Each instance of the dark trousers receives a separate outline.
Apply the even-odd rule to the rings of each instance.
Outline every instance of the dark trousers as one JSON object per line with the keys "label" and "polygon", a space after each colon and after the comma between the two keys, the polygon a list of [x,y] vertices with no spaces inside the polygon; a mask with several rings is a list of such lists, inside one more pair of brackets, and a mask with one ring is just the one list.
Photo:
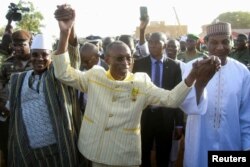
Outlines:
{"label": "dark trousers", "polygon": [[5,163],[3,164],[0,164],[0,166],[6,166],[4,164],[8,164],[7,163],[8,151],[7,146],[8,148],[8,139],[9,123],[9,118],[4,122],[0,121],[0,150],[2,155],[1,155],[2,157],[0,157],[1,158],[2,158],[1,161],[1,163]]}
{"label": "dark trousers", "polygon": [[155,142],[156,160],[157,167],[167,167],[169,162],[169,158],[171,150],[172,142],[172,134],[173,130],[172,130],[167,127],[166,128],[166,123],[164,119],[163,111],[160,110],[156,108],[156,109],[147,110],[143,111],[141,121],[142,152],[142,167],[150,167],[151,165],[151,153],[153,146]]}

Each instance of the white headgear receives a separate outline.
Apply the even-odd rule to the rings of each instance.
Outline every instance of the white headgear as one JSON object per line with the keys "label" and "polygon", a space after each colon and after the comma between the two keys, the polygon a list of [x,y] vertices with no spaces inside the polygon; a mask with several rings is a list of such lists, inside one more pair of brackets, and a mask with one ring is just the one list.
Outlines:
{"label": "white headgear", "polygon": [[31,48],[32,49],[44,49],[53,51],[52,50],[52,40],[51,36],[50,36],[43,34],[39,34],[35,35],[35,36],[32,41]]}

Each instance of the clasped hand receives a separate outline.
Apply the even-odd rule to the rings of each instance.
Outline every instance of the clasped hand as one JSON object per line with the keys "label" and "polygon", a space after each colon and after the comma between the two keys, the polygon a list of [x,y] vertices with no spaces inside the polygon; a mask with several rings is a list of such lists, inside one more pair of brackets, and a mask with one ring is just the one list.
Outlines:
{"label": "clasped hand", "polygon": [[196,84],[198,84],[200,86],[205,87],[210,80],[214,75],[220,68],[221,67],[221,63],[220,59],[216,56],[212,56],[214,55],[210,56],[204,56],[202,60],[198,60],[193,63],[193,65],[192,74],[195,75],[196,80]]}
{"label": "clasped hand", "polygon": [[54,13],[55,18],[59,21],[63,21],[72,19],[75,15],[74,11],[69,4],[64,4],[62,5],[58,5],[57,8]]}

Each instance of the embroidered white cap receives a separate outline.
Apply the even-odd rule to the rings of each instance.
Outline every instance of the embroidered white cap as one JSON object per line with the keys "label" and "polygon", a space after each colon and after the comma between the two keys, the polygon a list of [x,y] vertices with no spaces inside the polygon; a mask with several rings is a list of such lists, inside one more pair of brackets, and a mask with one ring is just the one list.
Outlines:
{"label": "embroidered white cap", "polygon": [[231,35],[232,31],[231,28],[231,24],[226,22],[216,22],[218,23],[211,24],[207,26],[206,30],[207,32],[207,36],[222,35]]}
{"label": "embroidered white cap", "polygon": [[35,35],[35,36],[32,41],[31,48],[32,49],[44,49],[53,51],[52,50],[52,37],[48,35],[42,34],[39,34]]}

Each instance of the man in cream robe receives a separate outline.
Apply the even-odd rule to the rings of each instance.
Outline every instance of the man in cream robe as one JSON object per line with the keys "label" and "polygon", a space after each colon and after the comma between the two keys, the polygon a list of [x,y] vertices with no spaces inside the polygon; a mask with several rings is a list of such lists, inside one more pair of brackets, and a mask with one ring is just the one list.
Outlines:
{"label": "man in cream robe", "polygon": [[[53,64],[55,68],[55,76],[62,82],[88,94],[88,99],[78,141],[78,147],[80,151],[85,157],[93,162],[93,166],[139,166],[141,162],[141,154],[140,119],[142,111],[147,105],[157,105],[175,108],[181,106],[186,108],[189,106],[196,106],[197,115],[199,111],[196,101],[196,96],[195,91],[191,88],[197,76],[196,70],[207,70],[214,74],[214,70],[218,64],[210,65],[212,59],[205,60],[201,65],[194,69],[187,78],[178,85],[171,91],[166,90],[156,87],[152,82],[147,74],[143,73],[130,73],[129,68],[132,64],[132,56],[129,47],[124,43],[120,41],[113,42],[107,49],[106,60],[109,65],[109,71],[105,71],[102,67],[96,66],[85,72],[80,71],[71,67],[67,50],[67,43],[69,35],[65,32],[70,32],[72,21],[70,19],[66,25],[65,22],[59,22],[61,32],[57,50],[54,54],[53,59]],[[205,106],[205,100],[201,99],[201,103]],[[189,91],[190,93],[183,104],[183,102]],[[205,79],[208,82],[210,78],[207,75]]]}

